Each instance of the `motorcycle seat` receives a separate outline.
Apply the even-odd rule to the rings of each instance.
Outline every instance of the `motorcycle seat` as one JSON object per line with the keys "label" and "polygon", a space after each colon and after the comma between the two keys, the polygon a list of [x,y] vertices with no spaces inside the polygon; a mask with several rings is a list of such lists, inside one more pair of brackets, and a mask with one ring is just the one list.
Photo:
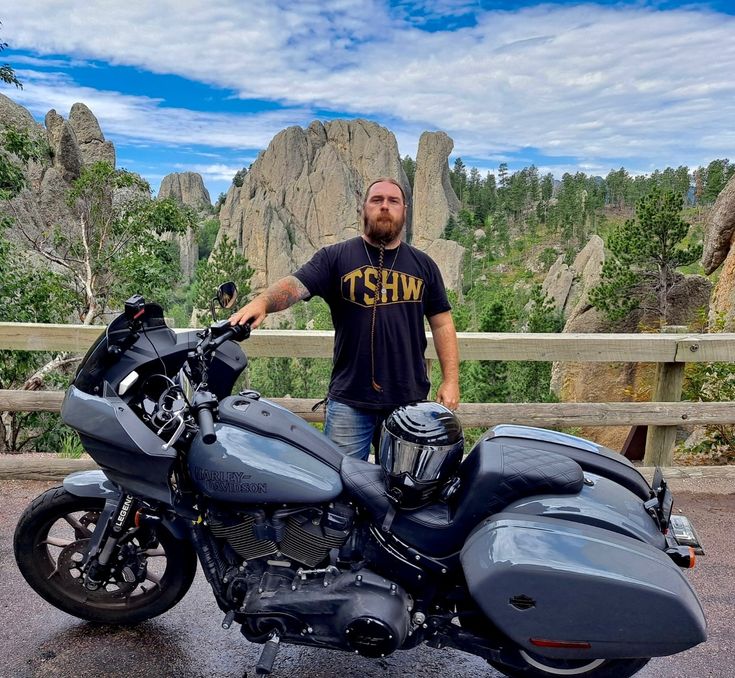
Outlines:
{"label": "motorcycle seat", "polygon": [[559,432],[531,427],[512,425],[497,425],[486,432],[478,444],[486,444],[491,441],[501,441],[509,445],[524,447],[530,450],[542,450],[554,452],[571,458],[579,464],[583,470],[607,478],[631,491],[645,502],[652,497],[651,488],[643,476],[626,457],[594,442]]}
{"label": "motorcycle seat", "polygon": [[[471,532],[481,520],[499,511],[512,502],[529,496],[551,494],[576,494],[581,490],[584,480],[582,469],[575,461],[565,456],[545,451],[531,451],[497,443],[476,446],[461,464],[459,473],[460,487],[447,502],[441,502],[413,511],[397,510],[389,530],[399,539],[421,552],[434,557],[445,557],[458,552]],[[342,481],[351,496],[368,510],[376,523],[382,524],[391,505],[386,494],[383,469],[371,463],[345,456],[341,468]]]}

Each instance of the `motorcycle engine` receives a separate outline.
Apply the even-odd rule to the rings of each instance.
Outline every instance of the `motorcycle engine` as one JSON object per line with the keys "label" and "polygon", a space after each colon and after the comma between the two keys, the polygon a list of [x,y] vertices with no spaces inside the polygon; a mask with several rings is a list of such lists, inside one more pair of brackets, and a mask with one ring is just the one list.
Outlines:
{"label": "motorcycle engine", "polygon": [[234,520],[231,514],[208,513],[208,523],[214,536],[225,540],[237,555],[245,561],[251,561],[266,556],[274,556],[291,560],[309,567],[314,567],[326,560],[331,549],[342,547],[353,527],[354,509],[346,503],[335,503],[328,506],[277,510],[269,517],[262,509],[238,514]]}

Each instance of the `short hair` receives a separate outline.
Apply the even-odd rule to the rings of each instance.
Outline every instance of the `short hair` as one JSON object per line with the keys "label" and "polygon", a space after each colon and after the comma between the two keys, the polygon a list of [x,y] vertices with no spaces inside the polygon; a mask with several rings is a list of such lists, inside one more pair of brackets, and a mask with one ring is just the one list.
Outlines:
{"label": "short hair", "polygon": [[407,205],[406,195],[403,186],[396,180],[392,178],[388,177],[380,177],[371,182],[367,187],[365,192],[365,196],[363,202],[363,209],[366,203],[372,187],[378,183],[386,182],[394,185],[399,188],[403,199],[404,205]]}

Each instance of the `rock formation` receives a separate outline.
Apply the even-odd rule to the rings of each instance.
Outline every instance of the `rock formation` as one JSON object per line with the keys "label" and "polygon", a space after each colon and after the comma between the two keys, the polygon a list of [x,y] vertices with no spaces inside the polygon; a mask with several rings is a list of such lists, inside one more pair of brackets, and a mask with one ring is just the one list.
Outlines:
{"label": "rock formation", "polygon": [[563,256],[559,256],[548,272],[542,285],[542,290],[553,303],[556,310],[561,313],[568,322],[574,321],[577,317],[591,310],[588,300],[588,292],[599,280],[604,259],[604,243],[599,236],[593,235],[583,249],[579,252],[571,266],[565,265]]}
{"label": "rock formation", "polygon": [[64,180],[69,184],[79,177],[84,163],[80,147],[72,126],[52,109],[45,115],[45,123],[48,141],[51,151],[54,167],[59,169]]}
{"label": "rock formation", "polygon": [[724,319],[726,330],[731,331],[735,330],[735,249],[734,245],[735,241],[735,176],[733,176],[718,196],[709,219],[705,235],[702,263],[707,274],[714,272],[719,266],[723,266],[713,294],[710,310],[710,323],[714,324],[721,315]]}
{"label": "rock formation", "polygon": [[370,181],[379,176],[389,176],[399,180],[410,198],[410,189],[402,167],[395,138],[390,131],[374,123],[362,120],[325,122],[313,122],[308,128],[290,127],[277,134],[246,175],[242,187],[231,186],[221,210],[219,238],[227,234],[248,259],[255,272],[250,285],[256,291],[300,267],[319,247],[357,235],[362,230],[361,211],[364,189]]}
{"label": "rock formation", "polygon": [[4,127],[9,126],[21,129],[39,131],[43,129],[34,119],[30,112],[4,95],[0,93],[0,126]]}
{"label": "rock formation", "polygon": [[[114,162],[115,154],[111,143],[105,141],[96,118],[84,104],[74,104],[69,122],[52,110],[45,115],[45,127],[36,123],[28,111],[0,94],[0,127],[11,126],[24,129],[48,145],[49,155],[38,162],[31,161],[25,169],[27,188],[2,208],[31,236],[57,225],[63,230],[74,228],[74,220],[66,200],[72,182],[79,177],[84,167],[100,159]],[[11,228],[8,235],[22,244],[27,242],[17,229]]]}
{"label": "rock formation", "polygon": [[116,157],[114,145],[110,141],[106,141],[98,122],[96,118],[88,107],[82,103],[74,103],[71,109],[68,122],[76,137],[83,164],[88,166],[97,162],[104,161],[115,167]]}
{"label": "rock formation", "polygon": [[[199,213],[202,220],[209,215],[211,207],[210,197],[202,178],[198,173],[188,172],[170,174],[164,177],[157,194],[159,198],[172,198],[180,204],[190,207]],[[188,281],[192,280],[199,255],[199,248],[193,229],[188,229],[186,233],[175,237],[179,248],[182,276]]]}
{"label": "rock formation", "polygon": [[412,244],[428,253],[437,263],[444,279],[445,286],[459,292],[461,288],[462,274],[462,265],[465,249],[456,242],[442,239],[442,235],[450,217],[456,217],[460,208],[460,203],[450,184],[448,159],[453,147],[453,141],[445,132],[424,132],[419,140],[414,181]]}
{"label": "rock formation", "polygon": [[171,173],[164,177],[160,185],[157,197],[164,198],[170,197],[174,199],[180,204],[188,206],[196,210],[200,210],[204,208],[208,210],[211,206],[210,196],[205,186],[202,178],[200,174],[192,172]]}

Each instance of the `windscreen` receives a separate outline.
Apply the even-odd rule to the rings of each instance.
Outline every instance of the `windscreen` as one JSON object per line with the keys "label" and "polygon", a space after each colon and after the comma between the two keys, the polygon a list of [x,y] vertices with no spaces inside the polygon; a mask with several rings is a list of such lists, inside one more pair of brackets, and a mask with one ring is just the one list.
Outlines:
{"label": "windscreen", "polygon": [[93,343],[83,359],[78,369],[73,382],[75,386],[83,392],[95,395],[101,395],[101,389],[105,372],[116,363],[128,348],[134,344],[139,337],[139,333],[146,333],[150,339],[151,332],[160,329],[171,332],[165,324],[162,307],[157,304],[150,303],[145,305],[145,311],[139,319],[138,332],[131,330],[129,319],[123,313],[116,317]]}

